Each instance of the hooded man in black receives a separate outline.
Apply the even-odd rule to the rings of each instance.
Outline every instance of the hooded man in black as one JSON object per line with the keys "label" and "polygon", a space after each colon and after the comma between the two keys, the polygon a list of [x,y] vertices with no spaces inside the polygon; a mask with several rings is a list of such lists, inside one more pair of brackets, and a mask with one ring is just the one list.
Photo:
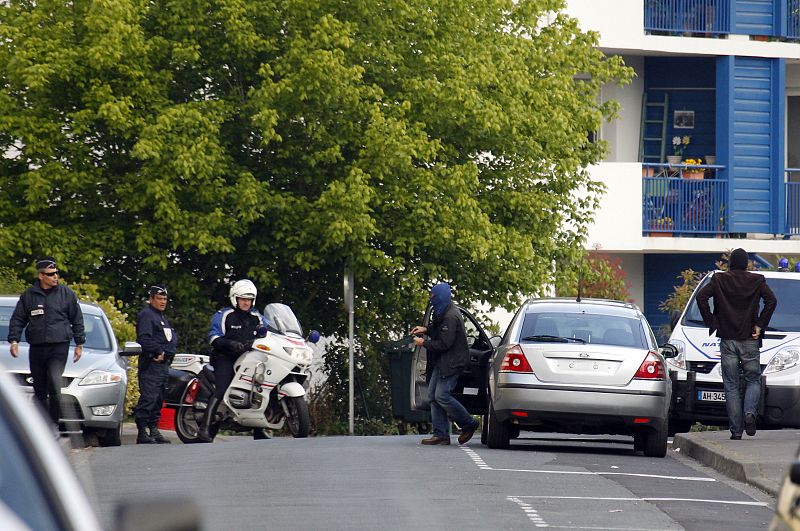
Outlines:
{"label": "hooded man in black", "polygon": [[428,396],[430,403],[433,428],[433,436],[422,440],[422,445],[450,445],[448,418],[458,424],[462,431],[458,439],[459,444],[464,444],[470,440],[480,423],[472,418],[462,404],[451,395],[469,359],[469,350],[461,311],[451,301],[451,289],[448,283],[439,283],[431,289],[430,301],[433,308],[433,318],[429,327],[416,326],[412,330],[412,334],[419,336],[427,334],[430,338],[414,337],[414,344],[427,348],[428,358]]}
{"label": "hooded man in black", "polygon": [[[698,307],[710,334],[715,332],[720,341],[720,348],[723,384],[725,389],[731,439],[740,439],[743,431],[752,437],[756,432],[756,411],[761,392],[760,346],[763,336],[777,304],[775,296],[767,284],[764,276],[747,271],[748,253],[739,247],[730,254],[729,271],[714,274],[709,283],[698,292],[697,299]],[[746,383],[743,406],[739,391],[739,369],[741,363]],[[714,301],[714,310],[712,314],[709,303],[711,297]],[[765,304],[759,315],[759,304],[762,299]],[[741,421],[744,409],[744,429]]]}

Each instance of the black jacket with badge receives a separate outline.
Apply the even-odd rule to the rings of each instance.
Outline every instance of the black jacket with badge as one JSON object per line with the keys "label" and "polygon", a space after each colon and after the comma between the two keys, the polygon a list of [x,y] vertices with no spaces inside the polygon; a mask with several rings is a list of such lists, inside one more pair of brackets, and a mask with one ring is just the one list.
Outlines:
{"label": "black jacket with badge", "polygon": [[451,302],[441,316],[434,314],[434,318],[427,328],[427,334],[429,338],[424,341],[423,345],[426,349],[428,354],[427,375],[429,379],[434,365],[439,369],[439,374],[443,377],[461,373],[469,361],[469,352],[463,319],[460,310]]}
{"label": "black jacket with badge", "polygon": [[84,324],[82,312],[76,295],[67,285],[59,284],[46,291],[42,289],[38,280],[20,296],[9,323],[8,342],[19,342],[24,329],[28,344],[40,344],[69,342],[74,339],[76,345],[82,345],[85,341]]}
{"label": "black jacket with badge", "polygon": [[147,366],[153,358],[158,356],[163,352],[169,362],[177,350],[177,334],[170,326],[164,314],[149,304],[139,312],[136,323],[137,341],[142,347],[139,366],[140,370]]}

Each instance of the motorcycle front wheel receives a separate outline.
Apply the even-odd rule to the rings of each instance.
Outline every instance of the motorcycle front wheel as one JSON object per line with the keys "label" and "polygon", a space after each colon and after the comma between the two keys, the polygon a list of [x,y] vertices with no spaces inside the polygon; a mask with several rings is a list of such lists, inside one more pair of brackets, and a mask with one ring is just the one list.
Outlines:
{"label": "motorcycle front wheel", "polygon": [[[176,412],[174,421],[176,434],[184,444],[192,444],[200,442],[199,435],[199,426],[202,421],[205,411],[195,409],[193,406],[181,405]],[[216,435],[219,427],[217,423],[212,423],[209,429],[209,433],[213,439]]]}
{"label": "motorcycle front wheel", "polygon": [[310,423],[308,405],[302,396],[297,397],[287,397],[283,399],[286,403],[287,413],[287,425],[292,436],[296,438],[304,438],[308,436],[310,429]]}

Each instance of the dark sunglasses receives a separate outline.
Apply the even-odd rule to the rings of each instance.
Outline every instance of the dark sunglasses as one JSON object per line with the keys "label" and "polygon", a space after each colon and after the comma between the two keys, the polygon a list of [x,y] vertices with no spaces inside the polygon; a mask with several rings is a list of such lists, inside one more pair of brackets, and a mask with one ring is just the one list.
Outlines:
{"label": "dark sunglasses", "polygon": [[58,271],[54,271],[52,272],[42,272],[42,274],[46,276],[51,277],[58,275],[59,275],[59,273]]}

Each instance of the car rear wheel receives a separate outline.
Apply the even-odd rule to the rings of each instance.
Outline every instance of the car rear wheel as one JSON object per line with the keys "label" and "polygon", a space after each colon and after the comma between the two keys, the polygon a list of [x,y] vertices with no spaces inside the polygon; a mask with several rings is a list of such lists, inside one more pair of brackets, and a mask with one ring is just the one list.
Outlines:
{"label": "car rear wheel", "polygon": [[487,444],[488,428],[488,414],[482,415],[481,430],[481,444],[485,445]]}
{"label": "car rear wheel", "polygon": [[492,404],[490,403],[488,415],[488,423],[487,444],[489,448],[498,449],[505,449],[509,447],[510,435],[508,423],[499,421],[497,417]]}
{"label": "car rear wheel", "polygon": [[667,440],[668,436],[667,429],[667,421],[661,421],[653,429],[648,431],[645,437],[644,444],[644,455],[648,457],[665,457],[667,450]]}

